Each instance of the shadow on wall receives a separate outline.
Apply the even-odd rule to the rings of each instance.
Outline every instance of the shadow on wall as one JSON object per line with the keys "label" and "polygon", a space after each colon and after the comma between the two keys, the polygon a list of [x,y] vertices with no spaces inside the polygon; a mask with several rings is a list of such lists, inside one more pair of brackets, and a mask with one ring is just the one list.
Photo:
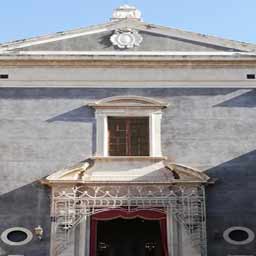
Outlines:
{"label": "shadow on wall", "polygon": [[110,37],[114,32],[115,31],[111,31],[111,32],[99,37],[98,40],[99,44],[101,44],[103,46],[104,45],[103,49],[104,48],[113,48],[113,45],[111,41],[110,42]]}
{"label": "shadow on wall", "polygon": [[[0,240],[0,248],[7,253],[8,256],[10,254],[15,255],[31,255],[42,256],[49,255],[50,237],[51,230],[50,223],[50,189],[36,181],[0,196],[0,235],[5,230],[14,227],[21,227],[29,229],[33,233],[36,226],[41,225],[44,231],[43,239],[40,242],[34,235],[32,241],[23,246],[8,246]],[[1,254],[1,249],[0,250],[0,256]]]}
{"label": "shadow on wall", "polygon": [[215,107],[232,107],[249,108],[256,107],[256,91],[255,89],[240,95],[228,100],[214,106]]}
{"label": "shadow on wall", "polygon": [[87,106],[83,106],[61,114],[47,120],[45,121],[50,123],[59,122],[73,122],[92,123],[92,139],[91,137],[92,144],[91,142],[92,148],[92,153],[94,154],[96,151],[96,129],[95,110],[92,108]]}
{"label": "shadow on wall", "polygon": [[95,118],[94,109],[89,107],[83,106],[72,110],[65,113],[63,113],[47,120],[46,121],[50,123],[59,121],[66,122],[90,122],[94,121]]}
{"label": "shadow on wall", "polygon": [[236,254],[253,254],[256,250],[256,245],[255,241],[249,244],[241,246],[235,246],[228,243],[224,240],[222,234],[228,228],[234,226],[244,226],[249,228],[256,233],[256,224],[255,220],[256,212],[256,202],[255,198],[256,192],[256,150],[255,150],[246,154],[229,161],[210,169],[206,172],[210,177],[218,179],[214,185],[209,185],[206,191],[207,199],[207,223],[209,256]]}
{"label": "shadow on wall", "polygon": [[176,89],[164,88],[149,88],[145,89],[125,88],[116,88],[112,89],[108,88],[83,88],[85,89],[77,88],[70,89],[68,88],[21,88],[0,88],[0,98],[3,99],[62,99],[88,99],[92,101],[108,97],[122,95],[134,95],[148,97],[161,97],[159,98],[182,96],[209,96],[226,95],[234,92],[240,89],[211,88],[211,90],[206,89],[194,88],[185,89],[180,88]]}

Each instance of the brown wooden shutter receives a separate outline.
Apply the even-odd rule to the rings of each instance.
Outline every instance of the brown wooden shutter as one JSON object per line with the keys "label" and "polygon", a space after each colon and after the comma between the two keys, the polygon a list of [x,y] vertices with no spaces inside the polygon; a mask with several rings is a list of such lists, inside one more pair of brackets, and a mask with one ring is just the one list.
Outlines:
{"label": "brown wooden shutter", "polygon": [[149,156],[149,121],[148,117],[108,117],[109,141],[109,156]]}

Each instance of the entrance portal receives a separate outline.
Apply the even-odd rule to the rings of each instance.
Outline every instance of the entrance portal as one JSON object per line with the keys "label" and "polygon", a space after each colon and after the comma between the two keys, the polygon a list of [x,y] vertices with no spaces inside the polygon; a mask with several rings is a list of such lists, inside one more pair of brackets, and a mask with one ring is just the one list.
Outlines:
{"label": "entrance portal", "polygon": [[123,210],[112,210],[96,214],[92,217],[91,234],[91,256],[167,256],[168,254],[167,250],[166,227],[166,217],[163,212],[142,210],[138,211],[130,212]]}
{"label": "entrance portal", "polygon": [[106,221],[99,221],[97,227],[97,256],[160,256],[164,255],[161,240],[160,222],[152,220],[145,220],[140,218],[130,219],[125,219],[119,218],[114,220]]}

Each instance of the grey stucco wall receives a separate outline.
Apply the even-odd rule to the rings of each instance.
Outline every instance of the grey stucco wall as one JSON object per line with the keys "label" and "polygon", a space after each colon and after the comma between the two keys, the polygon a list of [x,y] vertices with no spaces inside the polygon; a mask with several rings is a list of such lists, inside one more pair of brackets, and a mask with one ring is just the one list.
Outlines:
{"label": "grey stucco wall", "polygon": [[90,157],[95,149],[95,128],[94,111],[84,105],[101,98],[117,95],[133,95],[151,97],[168,102],[170,106],[164,110],[162,125],[162,143],[164,155],[168,156],[169,160],[201,169],[213,177],[219,178],[215,185],[207,187],[207,207],[208,239],[209,256],[233,254],[254,254],[256,250],[255,242],[244,246],[232,246],[223,241],[222,234],[225,229],[231,226],[246,226],[256,232],[256,223],[254,219],[256,212],[254,200],[256,190],[255,185],[256,178],[254,165],[256,158],[255,148],[256,136],[255,130],[256,122],[256,90],[238,89],[106,89],[27,89],[18,88],[8,89],[1,88],[0,93],[0,166],[1,170],[0,191],[0,233],[7,228],[15,226],[23,226],[31,229],[40,224],[45,230],[46,237],[41,243],[35,239],[25,247],[10,248],[0,241],[0,247],[10,253],[30,255],[48,255],[49,247],[50,213],[50,190],[38,182],[38,180],[58,170]]}

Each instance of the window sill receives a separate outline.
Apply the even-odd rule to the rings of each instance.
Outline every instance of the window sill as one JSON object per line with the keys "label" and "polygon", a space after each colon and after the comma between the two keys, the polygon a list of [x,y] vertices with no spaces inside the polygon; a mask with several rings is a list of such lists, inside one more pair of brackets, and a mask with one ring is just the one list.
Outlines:
{"label": "window sill", "polygon": [[95,156],[91,158],[95,160],[104,160],[108,161],[108,160],[112,161],[132,160],[130,161],[139,160],[147,160],[158,161],[167,160],[167,157],[162,157],[146,156],[108,156],[104,157],[100,156]]}

